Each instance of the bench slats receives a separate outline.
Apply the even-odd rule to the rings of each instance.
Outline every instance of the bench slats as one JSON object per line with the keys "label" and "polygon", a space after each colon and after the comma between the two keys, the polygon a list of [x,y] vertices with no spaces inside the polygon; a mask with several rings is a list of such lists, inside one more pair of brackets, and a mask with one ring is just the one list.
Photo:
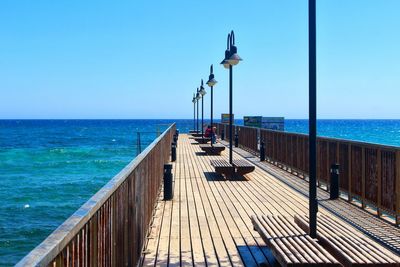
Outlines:
{"label": "bench slats", "polygon": [[[385,263],[386,262],[390,262],[394,263],[395,261],[399,259],[396,255],[393,259],[394,254],[390,252],[385,254],[385,251],[381,251],[379,247],[375,245],[374,246],[375,242],[371,242],[371,240],[367,239],[361,234],[353,231],[353,236],[359,238],[350,238],[346,235],[341,235],[341,238],[344,239],[341,243],[352,244],[352,247],[356,249],[360,253],[364,255],[374,262],[377,258],[381,260],[379,262]],[[328,229],[333,229],[336,233],[340,233],[344,234],[348,232],[348,227],[345,225],[337,223],[332,219],[327,216],[322,216],[325,218],[325,222],[321,225],[325,229],[325,233],[329,233],[331,231]],[[386,257],[382,256],[385,255]]]}
{"label": "bench slats", "polygon": [[[323,245],[327,247],[329,251],[333,254],[346,266],[396,266],[400,266],[400,258],[396,255],[367,237],[350,226],[329,216],[323,214],[318,216],[318,229],[317,236]],[[295,221],[300,227],[306,231],[308,231],[308,217],[295,215]]]}
{"label": "bench slats", "polygon": [[200,145],[199,145],[202,150],[208,154],[213,155],[220,155],[223,150],[225,150],[225,146],[219,144],[215,144],[212,146],[209,144],[202,144]]}
{"label": "bench slats", "polygon": [[205,138],[201,137],[195,137],[192,139],[201,144],[204,144],[211,141],[211,138],[203,137]]}
{"label": "bench slats", "polygon": [[212,160],[210,161],[212,166],[217,167],[232,167],[232,165],[228,162],[224,160]]}
{"label": "bench slats", "polygon": [[251,164],[244,160],[233,160],[232,164],[231,164],[225,160],[221,159],[223,160],[211,160],[210,162],[213,167],[214,167],[216,172],[222,174],[226,175],[228,177],[233,176],[236,174],[240,175],[244,175],[255,170],[255,166]]}
{"label": "bench slats", "polygon": [[301,228],[288,218],[284,216],[277,216],[267,215],[255,216],[250,216],[254,227],[266,243],[271,249],[273,254],[282,266],[297,266],[304,265],[327,266],[341,266],[335,258],[313,239],[304,232]]}
{"label": "bench slats", "polygon": [[233,164],[238,167],[253,167],[255,166],[245,160],[233,160]]}

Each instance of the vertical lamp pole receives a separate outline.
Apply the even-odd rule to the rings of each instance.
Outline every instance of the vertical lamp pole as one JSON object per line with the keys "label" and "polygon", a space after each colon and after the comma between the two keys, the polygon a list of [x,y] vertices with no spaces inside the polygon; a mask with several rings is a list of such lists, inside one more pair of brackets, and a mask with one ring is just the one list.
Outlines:
{"label": "vertical lamp pole", "polygon": [[207,84],[211,89],[211,111],[210,116],[211,132],[211,146],[213,146],[215,135],[213,128],[213,88],[214,86],[217,82],[214,77],[213,70],[213,65],[210,66],[210,70],[209,81],[208,79]]}
{"label": "vertical lamp pole", "polygon": [[193,129],[195,132],[196,128],[196,101],[195,94],[193,94],[193,98],[192,101],[194,109],[193,118],[193,125],[194,127]]}
{"label": "vertical lamp pole", "polygon": [[203,79],[201,79],[200,91],[199,92],[201,96],[202,102],[202,112],[201,125],[201,129],[202,139],[204,142],[204,97],[206,93],[205,89],[203,85]]}
{"label": "vertical lamp pole", "polygon": [[316,126],[316,0],[309,0],[309,219],[310,235],[312,238],[316,238],[317,228],[317,214],[318,208],[316,178],[316,135],[317,131]]}
{"label": "vertical lamp pole", "polygon": [[233,162],[233,144],[232,140],[233,134],[232,135],[233,129],[233,120],[232,116],[233,112],[233,106],[232,108],[233,103],[233,99],[232,92],[233,94],[232,85],[232,78],[233,70],[232,65],[229,65],[229,137],[230,141],[229,145],[230,149],[229,154],[229,161],[231,165]]}
{"label": "vertical lamp pole", "polygon": [[196,130],[198,134],[199,131],[199,102],[200,98],[199,89],[197,88],[196,98],[197,108],[197,117]]}
{"label": "vertical lamp pole", "polygon": [[238,64],[242,59],[240,57],[237,53],[237,48],[235,45],[235,40],[234,33],[232,30],[231,32],[228,36],[227,41],[227,49],[225,52],[225,57],[223,61],[221,63],[224,67],[228,69],[229,67],[229,133],[230,131],[229,136],[230,141],[229,146],[230,149],[229,154],[229,163],[232,164],[233,143],[232,143],[233,121],[232,115],[233,113],[233,98],[232,93],[233,95],[232,84],[233,66]]}

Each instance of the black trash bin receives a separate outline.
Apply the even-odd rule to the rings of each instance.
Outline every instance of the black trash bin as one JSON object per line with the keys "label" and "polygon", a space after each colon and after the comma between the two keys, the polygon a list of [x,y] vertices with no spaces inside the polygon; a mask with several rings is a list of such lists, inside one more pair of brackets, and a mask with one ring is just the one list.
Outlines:
{"label": "black trash bin", "polygon": [[171,160],[172,162],[176,161],[176,143],[172,143],[171,146]]}
{"label": "black trash bin", "polygon": [[171,200],[173,197],[173,179],[172,168],[172,164],[164,164],[164,200]]}

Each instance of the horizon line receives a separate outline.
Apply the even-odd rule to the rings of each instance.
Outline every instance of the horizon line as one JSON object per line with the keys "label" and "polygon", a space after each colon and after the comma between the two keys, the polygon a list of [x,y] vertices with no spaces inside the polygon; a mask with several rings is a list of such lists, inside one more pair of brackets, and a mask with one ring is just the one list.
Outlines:
{"label": "horizon line", "polygon": [[[12,120],[193,120],[193,118],[0,118],[1,121]],[[316,120],[400,120],[400,118],[319,118]],[[308,118],[286,118],[284,117],[285,120],[308,120]],[[243,118],[234,118],[234,120],[243,120]],[[218,118],[214,118],[215,121],[219,121],[222,120]],[[204,120],[210,120],[210,118],[204,118]],[[275,116],[278,117],[283,117],[281,116]],[[272,117],[276,117],[274,116],[269,116]],[[201,118],[198,119],[201,120]]]}

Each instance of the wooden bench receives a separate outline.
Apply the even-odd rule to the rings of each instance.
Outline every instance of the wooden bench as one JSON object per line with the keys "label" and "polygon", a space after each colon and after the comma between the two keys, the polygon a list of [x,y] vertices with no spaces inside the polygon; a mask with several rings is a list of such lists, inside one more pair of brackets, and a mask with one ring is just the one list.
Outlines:
{"label": "wooden bench", "polygon": [[[390,251],[377,243],[346,223],[339,220],[333,217],[322,214],[318,215],[317,237],[321,244],[345,266],[400,266],[400,257]],[[295,222],[304,230],[308,232],[309,231],[308,218],[307,216],[301,216],[295,215]]]}
{"label": "wooden bench", "polygon": [[277,261],[283,266],[341,266],[339,262],[314,239],[313,239],[298,226],[293,222],[293,218],[288,218],[283,216],[263,215],[259,216],[253,215],[251,218],[254,228],[260,235],[271,250]]}
{"label": "wooden bench", "polygon": [[212,160],[210,161],[211,165],[215,168],[215,172],[225,176],[229,178],[235,175],[235,166],[234,166],[225,160],[223,159],[219,160]]}
{"label": "wooden bench", "polygon": [[212,160],[210,161],[212,166],[214,167],[216,172],[222,175],[224,175],[228,178],[232,177],[236,175],[242,176],[255,170],[255,166],[251,164],[244,160],[233,160],[232,164],[231,164],[227,161],[223,159],[220,160]]}
{"label": "wooden bench", "polygon": [[202,137],[202,133],[200,132],[198,133],[192,133],[191,135],[194,137]]}
{"label": "wooden bench", "polygon": [[199,133],[201,131],[197,130],[189,130],[189,134]]}
{"label": "wooden bench", "polygon": [[200,148],[209,155],[220,155],[223,150],[225,150],[225,146],[224,146],[220,144],[215,144],[212,146],[208,144],[203,144],[199,146],[201,147]]}
{"label": "wooden bench", "polygon": [[236,168],[236,173],[239,175],[244,175],[251,172],[255,170],[255,166],[249,163],[248,161],[244,160],[233,160],[233,164]]}
{"label": "wooden bench", "polygon": [[207,137],[197,137],[193,138],[193,139],[200,144],[206,144],[206,143],[211,141],[211,138]]}

